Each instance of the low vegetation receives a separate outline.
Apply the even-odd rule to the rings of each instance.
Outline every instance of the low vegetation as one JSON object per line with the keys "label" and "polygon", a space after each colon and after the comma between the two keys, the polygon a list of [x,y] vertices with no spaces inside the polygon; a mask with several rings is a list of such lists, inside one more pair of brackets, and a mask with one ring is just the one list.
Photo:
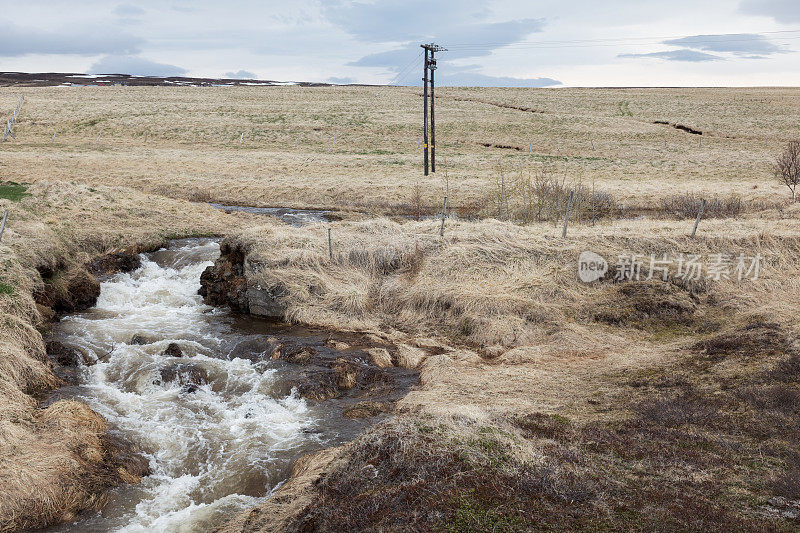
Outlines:
{"label": "low vegetation", "polygon": [[[60,401],[41,410],[34,396],[56,386],[39,330],[60,310],[69,311],[70,280],[86,281],[86,263],[100,253],[156,247],[168,237],[225,234],[225,249],[239,254],[243,287],[272,294],[289,321],[363,333],[393,349],[379,355],[382,367],[402,366],[420,372],[420,385],[398,402],[391,417],[344,448],[299,461],[295,474],[272,499],[227,525],[230,531],[259,531],[286,524],[309,530],[730,530],[793,530],[800,515],[798,425],[800,206],[784,199],[787,183],[769,179],[775,148],[796,138],[797,89],[694,89],[550,90],[441,88],[438,106],[438,173],[421,177],[417,89],[358,87],[207,88],[131,87],[123,88],[29,88],[14,140],[0,146],[0,200],[14,214],[0,244],[0,475],[6,489],[0,496],[0,530],[42,526],[102,505],[106,486],[135,481],[144,472],[133,463],[120,464],[103,420],[80,403]],[[666,254],[764,258],[758,279],[662,277],[649,262]],[[206,203],[331,209],[336,221],[296,229],[268,219],[210,209]],[[610,262],[606,277],[589,285],[576,279],[577,257],[592,250]],[[620,281],[620,255],[639,254],[639,280]],[[702,198],[708,201],[696,239],[688,236]],[[440,221],[422,218],[440,213],[446,195],[450,212],[440,236]],[[560,223],[573,196],[568,238],[562,239]],[[380,405],[358,404],[363,412],[383,412]]]}
{"label": "low vegetation", "polygon": [[0,182],[0,199],[4,199],[16,202],[22,199],[26,194],[26,185],[13,182]]}
{"label": "low vegetation", "polygon": [[703,218],[736,218],[745,211],[745,203],[739,195],[733,195],[725,197],[714,196],[710,198],[702,198],[697,194],[687,193],[685,194],[668,196],[662,199],[662,207],[666,215],[679,219],[691,219],[697,217],[703,199],[707,201],[703,209]]}
{"label": "low vegetation", "polygon": [[[491,220],[478,223],[447,221],[442,239],[437,221],[397,223],[385,219],[333,224],[331,233],[333,260],[328,259],[327,227],[319,225],[298,229],[276,226],[256,227],[229,240],[230,244],[244,251],[249,282],[275,294],[282,294],[288,320],[344,329],[378,330],[392,328],[416,335],[438,334],[476,347],[525,345],[556,324],[573,319],[591,301],[594,315],[602,314],[607,297],[609,314],[602,321],[619,323],[626,295],[608,294],[607,285],[584,285],[576,281],[576,263],[579,252],[592,249],[613,264],[624,253],[636,253],[645,259],[642,274],[645,278],[650,254],[681,253],[705,256],[722,252],[734,257],[765,246],[764,221],[742,221],[736,226],[729,220],[704,222],[704,232],[715,237],[696,240],[688,238],[691,224],[663,221],[656,227],[648,220],[618,222],[614,225],[577,225],[566,242],[560,239],[560,229],[547,224],[521,227]],[[770,259],[794,270],[797,242],[791,235],[796,221],[784,221],[781,236],[771,239]],[[740,291],[750,288],[733,279],[715,283],[731,297],[744,298]],[[640,306],[629,312],[659,322],[664,318]],[[654,305],[654,294],[641,294],[641,305]],[[687,306],[695,303],[686,295]]]}
{"label": "low vegetation", "polygon": [[795,201],[796,197],[796,189],[800,182],[800,141],[791,141],[777,159],[774,165],[774,172],[778,181],[788,187],[792,194],[792,200]]}

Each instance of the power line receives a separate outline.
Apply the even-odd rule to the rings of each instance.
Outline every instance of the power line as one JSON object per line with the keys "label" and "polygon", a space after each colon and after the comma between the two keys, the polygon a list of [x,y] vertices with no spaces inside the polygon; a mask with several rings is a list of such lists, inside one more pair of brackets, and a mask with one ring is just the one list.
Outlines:
{"label": "power line", "polygon": [[[715,38],[695,39],[696,35],[685,35],[658,37],[638,37],[616,38],[588,39],[555,40],[543,41],[501,42],[469,43],[460,43],[448,44],[449,49],[468,49],[510,47],[538,47],[544,45],[570,45],[600,43],[608,43],[612,45],[623,44],[630,41],[645,41],[632,44],[664,44],[662,41],[684,39],[692,39],[689,43],[718,43],[760,41],[759,37],[765,35],[789,34],[800,33],[800,29],[796,30],[785,30],[755,33],[750,36],[739,39],[726,39],[726,37],[740,37],[748,34],[732,33],[702,36]],[[794,40],[800,37],[786,37],[782,40]]]}
{"label": "power line", "polygon": [[418,61],[424,52],[420,51],[406,66],[399,70],[397,74],[389,84],[389,85],[398,84],[413,71]]}
{"label": "power line", "polygon": [[[511,44],[494,46],[489,45],[469,47],[453,48],[452,51],[489,51],[512,50],[517,49],[521,50],[528,49],[555,49],[578,48],[620,47],[652,45],[657,45],[666,44],[670,46],[678,46],[665,43],[659,41],[652,42],[630,43],[609,43],[562,45],[547,46],[536,44],[521,43],[515,46]],[[762,42],[750,40],[704,41],[698,41],[684,43],[688,46],[695,44],[723,44],[737,42]],[[792,41],[800,39],[800,37],[795,37],[791,38],[784,38],[776,44],[785,44],[781,41]],[[708,50],[713,51],[725,52],[725,50]],[[758,53],[758,51],[753,51],[753,53]],[[730,50],[734,52],[737,50]]]}

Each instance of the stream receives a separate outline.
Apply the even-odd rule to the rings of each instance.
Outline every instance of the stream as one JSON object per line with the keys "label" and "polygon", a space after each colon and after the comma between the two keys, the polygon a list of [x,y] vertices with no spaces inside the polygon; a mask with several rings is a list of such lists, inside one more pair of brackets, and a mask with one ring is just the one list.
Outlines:
{"label": "stream", "polygon": [[263,207],[241,206],[226,205],[215,203],[208,204],[214,208],[229,212],[235,211],[276,217],[284,222],[293,226],[302,226],[311,223],[322,222],[326,221],[331,212],[323,210],[309,210],[279,207]]}
{"label": "stream", "polygon": [[[142,266],[133,272],[116,274],[103,281],[95,308],[65,317],[55,327],[53,338],[84,353],[88,363],[79,367],[77,384],[55,390],[47,402],[71,397],[84,401],[108,420],[112,428],[143,451],[152,471],[139,485],[125,485],[112,490],[110,503],[99,512],[85,513],[76,522],[49,529],[57,532],[144,531],[208,531],[227,522],[241,511],[258,504],[288,476],[292,461],[301,455],[351,439],[365,424],[342,417],[333,400],[313,404],[299,397],[290,382],[292,370],[269,357],[275,347],[286,341],[327,351],[328,333],[239,316],[205,305],[198,294],[200,274],[219,256],[219,243],[212,239],[174,240],[167,248],[142,256]],[[208,381],[189,387],[183,377],[188,365],[205,371]],[[182,358],[163,354],[171,342],[180,345]],[[163,369],[173,369],[181,379],[169,381]]]}

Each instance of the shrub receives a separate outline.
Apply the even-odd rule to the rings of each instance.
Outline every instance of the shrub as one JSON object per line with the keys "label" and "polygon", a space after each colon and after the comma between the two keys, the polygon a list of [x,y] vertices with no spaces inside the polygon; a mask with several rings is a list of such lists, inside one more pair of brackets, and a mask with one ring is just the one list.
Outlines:
{"label": "shrub", "polygon": [[574,195],[569,219],[577,221],[594,221],[603,218],[616,216],[620,210],[612,194],[588,186],[579,181],[571,182],[551,176],[544,167],[540,172],[522,171],[515,177],[506,181],[501,168],[498,183],[498,218],[525,223],[546,221],[557,222],[563,220],[569,201],[570,195]]}
{"label": "shrub", "polygon": [[[701,196],[693,193],[688,193],[680,195],[672,195],[661,200],[662,208],[668,216],[674,217],[678,219],[690,219],[696,217],[702,200]],[[733,218],[739,216],[744,210],[744,202],[738,195],[731,195],[726,197],[714,197],[707,200],[703,216],[706,218]]]}
{"label": "shrub", "polygon": [[791,141],[785,148],[783,152],[779,155],[774,164],[773,170],[777,180],[787,186],[790,190],[792,194],[792,200],[796,201],[796,189],[800,181],[800,141]]}

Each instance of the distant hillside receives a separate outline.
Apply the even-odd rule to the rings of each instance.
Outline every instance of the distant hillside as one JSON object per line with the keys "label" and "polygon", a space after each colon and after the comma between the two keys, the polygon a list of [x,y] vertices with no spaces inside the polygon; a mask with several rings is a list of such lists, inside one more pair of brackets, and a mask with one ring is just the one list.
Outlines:
{"label": "distant hillside", "polygon": [[107,74],[91,75],[75,73],[34,73],[0,72],[0,86],[110,86],[117,85],[140,86],[234,86],[238,85],[253,86],[275,86],[286,85],[309,86],[327,86],[332,84],[311,82],[282,82],[270,80],[177,77],[133,76],[125,74]]}

